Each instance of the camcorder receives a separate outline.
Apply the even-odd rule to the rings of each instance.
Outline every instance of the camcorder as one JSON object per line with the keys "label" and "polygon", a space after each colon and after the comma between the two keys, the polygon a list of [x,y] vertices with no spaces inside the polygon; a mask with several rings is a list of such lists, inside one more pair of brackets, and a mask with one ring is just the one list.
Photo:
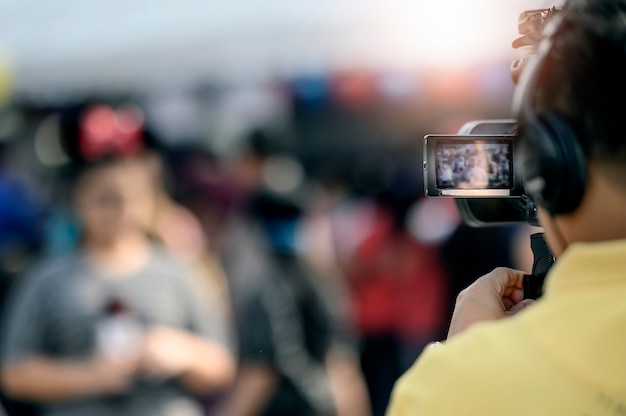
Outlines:
{"label": "camcorder", "polygon": [[476,227],[511,225],[525,222],[538,227],[536,207],[531,198],[524,193],[518,153],[519,144],[515,120],[503,119],[501,120],[479,120],[471,121],[462,126],[457,135],[428,134],[424,138],[424,168],[425,192],[427,197],[454,197],[460,214],[466,224]]}
{"label": "camcorder", "polygon": [[[494,120],[476,120],[468,122],[459,129],[458,134],[427,134],[424,138],[424,147],[423,160],[425,193],[427,197],[442,197],[453,198],[463,221],[472,227],[505,226],[527,223],[538,227],[537,206],[533,200],[524,190],[519,150],[520,146],[516,122],[512,119],[496,119]],[[534,256],[532,275],[527,275],[524,280],[524,289],[525,297],[535,299],[541,295],[544,278],[554,259],[541,233],[531,235],[531,246]]]}

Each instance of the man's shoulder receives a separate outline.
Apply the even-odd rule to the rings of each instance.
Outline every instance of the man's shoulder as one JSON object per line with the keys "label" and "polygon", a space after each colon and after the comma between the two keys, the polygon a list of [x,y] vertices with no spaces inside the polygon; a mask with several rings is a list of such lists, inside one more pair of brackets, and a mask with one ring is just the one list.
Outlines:
{"label": "man's shoulder", "polygon": [[490,373],[499,373],[503,371],[517,371],[521,365],[520,361],[524,356],[532,353],[532,340],[522,319],[509,319],[496,322],[479,323],[464,333],[438,346],[436,345],[430,347],[425,351],[423,359],[433,365],[450,368],[456,375],[457,379],[466,376],[475,381],[477,373],[485,376],[485,383],[489,380]]}
{"label": "man's shoulder", "polygon": [[[518,319],[511,319],[501,321],[478,324],[453,339],[441,344],[430,344],[413,366],[402,377],[397,384],[389,414],[395,416],[413,414],[417,411],[426,414],[474,414],[469,411],[475,408],[487,414],[497,414],[501,402],[505,401],[507,396],[515,397],[519,386],[530,381],[525,378],[524,373],[532,374],[534,348],[530,337],[524,329],[524,323]],[[490,413],[490,408],[497,413]]]}

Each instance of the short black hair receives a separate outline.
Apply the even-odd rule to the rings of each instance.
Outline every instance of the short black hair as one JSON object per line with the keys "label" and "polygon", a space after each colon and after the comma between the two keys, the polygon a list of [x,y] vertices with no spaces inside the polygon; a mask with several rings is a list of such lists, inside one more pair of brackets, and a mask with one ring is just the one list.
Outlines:
{"label": "short black hair", "polygon": [[614,180],[626,184],[626,0],[568,0],[560,12],[562,20],[553,38],[553,45],[542,67],[535,93],[535,106],[538,111],[555,110],[561,113],[573,126],[587,159],[598,164]]}

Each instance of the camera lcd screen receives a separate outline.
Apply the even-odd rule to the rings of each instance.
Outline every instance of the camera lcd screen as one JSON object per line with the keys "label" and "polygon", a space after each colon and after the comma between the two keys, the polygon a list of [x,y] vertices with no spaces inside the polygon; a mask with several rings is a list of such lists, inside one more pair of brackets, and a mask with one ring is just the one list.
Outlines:
{"label": "camera lcd screen", "polygon": [[516,182],[514,171],[514,136],[493,136],[483,135],[479,136],[427,135],[425,145],[425,163],[427,184],[427,196],[464,196],[471,197],[512,196],[520,193],[519,186]]}
{"label": "camera lcd screen", "polygon": [[442,189],[512,189],[512,141],[499,141],[495,143],[482,141],[472,143],[462,142],[438,142],[435,147],[436,154],[437,188]]}

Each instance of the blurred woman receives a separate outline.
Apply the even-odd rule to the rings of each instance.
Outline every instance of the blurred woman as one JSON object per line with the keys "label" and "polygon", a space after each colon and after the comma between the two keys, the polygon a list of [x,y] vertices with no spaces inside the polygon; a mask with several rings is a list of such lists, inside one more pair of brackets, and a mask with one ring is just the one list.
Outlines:
{"label": "blurred woman", "polygon": [[75,172],[72,187],[73,204],[81,229],[81,245],[69,255],[41,263],[22,283],[10,300],[4,332],[2,354],[2,385],[10,396],[39,403],[45,416],[55,415],[146,415],[199,416],[204,412],[196,397],[225,388],[234,377],[235,365],[225,324],[211,310],[212,305],[201,301],[184,268],[161,246],[150,240],[143,226],[154,209],[152,178],[146,167],[140,120],[131,110],[116,110],[106,107],[95,107],[84,116],[77,136],[67,138],[76,142]]}
{"label": "blurred woman", "polygon": [[370,412],[365,385],[359,367],[355,344],[351,333],[338,311],[336,293],[307,261],[299,250],[297,242],[304,212],[303,203],[296,198],[261,189],[251,202],[250,208],[260,236],[266,245],[267,267],[258,271],[248,295],[243,303],[239,318],[240,364],[236,383],[220,414],[226,416],[369,416]]}

